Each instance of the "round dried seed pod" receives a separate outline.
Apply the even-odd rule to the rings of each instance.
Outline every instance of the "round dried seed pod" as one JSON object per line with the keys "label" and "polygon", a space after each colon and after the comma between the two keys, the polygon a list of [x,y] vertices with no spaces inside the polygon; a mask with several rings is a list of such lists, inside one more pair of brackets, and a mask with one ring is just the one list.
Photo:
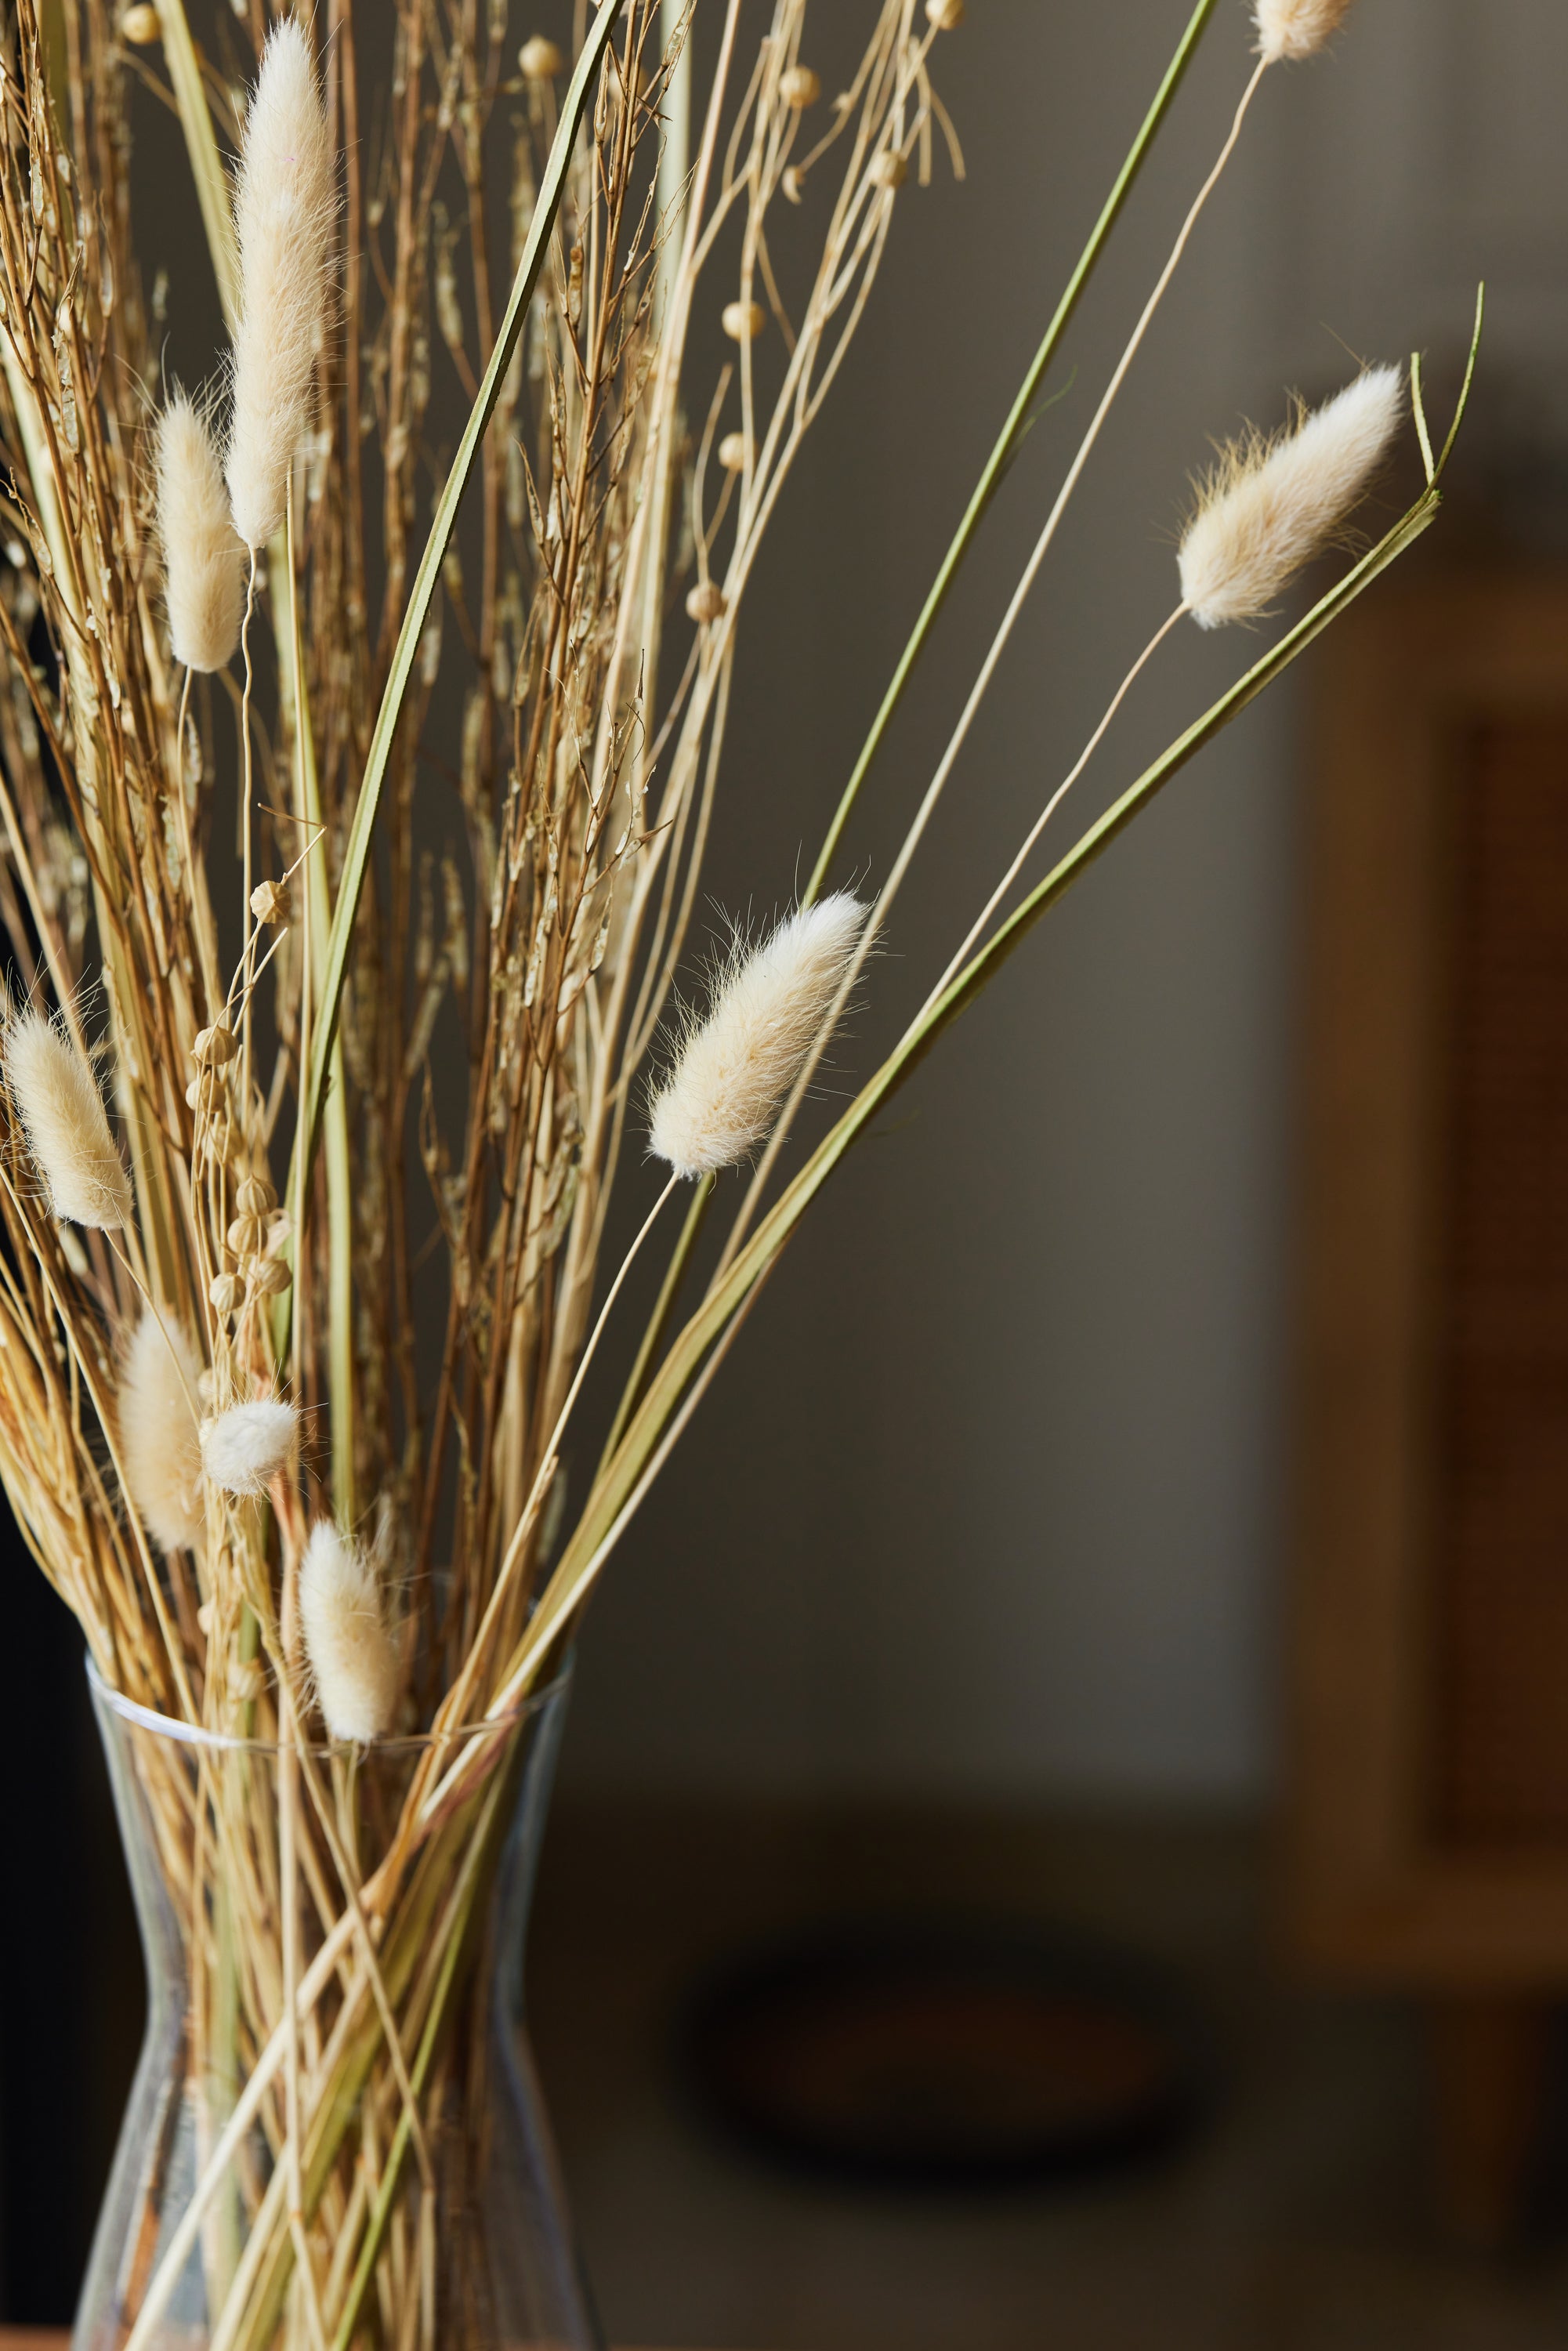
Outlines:
{"label": "round dried seed pod", "polygon": [[241,1212],[248,1216],[265,1218],[277,1207],[277,1195],[269,1181],[253,1175],[243,1178],[236,1190],[236,1206]]}
{"label": "round dried seed pod", "polygon": [[198,1065],[205,1069],[222,1068],[234,1060],[238,1050],[238,1043],[231,1029],[223,1021],[198,1031],[193,1046],[193,1055]]}
{"label": "round dried seed pod", "polygon": [[926,0],[925,13],[929,22],[939,31],[950,31],[956,29],[964,23],[966,16],[966,0]]}
{"label": "round dried seed pod", "polygon": [[541,82],[555,78],[564,70],[565,61],[562,52],[555,42],[543,36],[536,35],[524,43],[518,53],[518,65],[525,78],[531,81]]}
{"label": "round dried seed pod", "polygon": [[888,189],[895,189],[903,185],[907,176],[907,166],[903,155],[894,150],[883,150],[874,156],[870,166],[870,177],[874,184]]}
{"label": "round dried seed pod", "polygon": [[235,1312],[244,1301],[245,1283],[242,1278],[235,1272],[222,1272],[214,1276],[209,1286],[209,1300],[215,1312],[225,1316]]}
{"label": "round dried seed pod", "polygon": [[722,314],[722,326],[727,336],[737,342],[748,342],[760,334],[766,322],[765,314],[760,305],[754,301],[747,303],[736,300],[726,305]]}
{"label": "round dried seed pod", "polygon": [[260,1217],[242,1214],[230,1222],[225,1237],[228,1246],[241,1260],[259,1254],[265,1242],[265,1227]]}
{"label": "round dried seed pod", "polygon": [[139,5],[129,5],[122,13],[120,27],[121,37],[129,43],[139,46],[147,46],[156,41],[161,31],[157,8],[144,0],[139,0]]}
{"label": "round dried seed pod", "polygon": [[726,597],[716,582],[708,580],[693,588],[685,600],[685,611],[693,620],[702,625],[711,624],[722,617],[727,608]]}
{"label": "round dried seed pod", "polygon": [[200,1070],[188,1084],[184,1093],[187,1106],[199,1113],[210,1113],[223,1103],[226,1097],[228,1081],[222,1070],[207,1067]]}
{"label": "round dried seed pod", "polygon": [[716,453],[719,464],[727,472],[737,473],[744,471],[748,458],[747,436],[742,432],[735,431],[726,434],[719,443]]}
{"label": "round dried seed pod", "polygon": [[267,926],[287,926],[291,919],[291,906],[289,892],[284,883],[269,880],[260,883],[252,892],[250,901],[252,913],[257,924]]}
{"label": "round dried seed pod", "polygon": [[277,1296],[290,1287],[292,1278],[289,1268],[281,1258],[272,1257],[261,1259],[251,1270],[251,1285],[255,1293],[261,1296]]}
{"label": "round dried seed pod", "polygon": [[808,66],[798,64],[786,70],[779,79],[779,94],[786,106],[798,110],[816,103],[821,95],[821,83],[819,74]]}

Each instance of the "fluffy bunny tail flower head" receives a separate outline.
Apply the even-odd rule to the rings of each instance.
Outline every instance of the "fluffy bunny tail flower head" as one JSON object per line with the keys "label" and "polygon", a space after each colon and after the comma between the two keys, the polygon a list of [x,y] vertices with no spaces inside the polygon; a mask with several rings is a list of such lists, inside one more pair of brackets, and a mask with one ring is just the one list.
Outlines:
{"label": "fluffy bunny tail flower head", "polygon": [[5,1069],[34,1163],[43,1178],[55,1217],[100,1229],[124,1229],[132,1223],[133,1208],[131,1183],[111,1134],[98,1080],[70,1037],[41,1012],[29,1008],[8,1025],[2,1046]]}
{"label": "fluffy bunny tail flower head", "polygon": [[316,355],[328,316],[334,196],[331,141],[308,37],[298,22],[287,17],[273,26],[246,117],[235,193],[235,214],[240,262],[240,314],[233,350],[233,414],[225,469],[234,522],[241,539],[253,550],[266,543],[283,523],[288,471],[309,419]]}
{"label": "fluffy bunny tail flower head", "polygon": [[116,1415],[126,1478],[136,1510],[154,1541],[165,1552],[195,1547],[204,1531],[203,1459],[197,1423],[204,1368],[187,1332],[175,1320],[146,1305],[127,1345],[116,1401]]}
{"label": "fluffy bunny tail flower head", "polygon": [[681,1177],[695,1178],[740,1162],[766,1139],[787,1093],[800,1071],[842,983],[866,917],[866,907],[848,893],[837,893],[784,918],[759,944],[748,946],[737,940],[716,982],[706,1019],[691,1025],[652,1104],[650,1149]]}
{"label": "fluffy bunny tail flower head", "polygon": [[277,1398],[263,1398],[238,1404],[204,1423],[199,1435],[204,1471],[214,1485],[235,1497],[260,1498],[273,1479],[289,1469],[298,1447],[298,1408]]}
{"label": "fluffy bunny tail flower head", "polygon": [[1348,13],[1353,0],[1256,0],[1254,14],[1259,52],[1268,62],[1301,59],[1320,52],[1341,26]]}
{"label": "fluffy bunny tail flower head", "polygon": [[1403,410],[1403,379],[1396,368],[1374,367],[1274,441],[1251,434],[1222,451],[1218,464],[1200,487],[1197,507],[1181,538],[1178,561],[1183,599],[1199,626],[1207,629],[1263,617],[1293,575],[1337,535],[1386,455]]}
{"label": "fluffy bunny tail flower head", "polygon": [[232,521],[219,454],[204,416],[184,392],[176,390],[159,417],[156,440],[157,519],[163,560],[166,604],[175,660],[195,671],[210,674],[225,668],[239,643],[245,592],[243,549]]}
{"label": "fluffy bunny tail flower head", "polygon": [[392,1726],[397,1700],[399,1677],[397,1646],[387,1623],[375,1565],[364,1551],[329,1521],[319,1521],[310,1531],[301,1564],[299,1581],[300,1622],[321,1713],[332,1738],[362,1744],[382,1736]]}

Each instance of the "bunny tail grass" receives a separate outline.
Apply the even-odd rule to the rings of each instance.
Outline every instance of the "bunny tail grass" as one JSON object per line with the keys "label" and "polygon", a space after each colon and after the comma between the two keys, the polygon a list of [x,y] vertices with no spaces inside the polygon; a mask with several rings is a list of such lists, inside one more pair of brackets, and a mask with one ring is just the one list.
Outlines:
{"label": "bunny tail grass", "polygon": [[297,447],[308,423],[316,354],[327,319],[334,200],[331,143],[308,37],[298,22],[285,18],[269,35],[246,120],[235,193],[235,216],[240,259],[240,312],[233,349],[233,411],[225,471],[235,525],[242,540],[253,550],[269,540],[284,520],[287,477]]}
{"label": "bunny tail grass", "polygon": [[265,1398],[238,1404],[202,1425],[200,1441],[204,1473],[214,1485],[233,1495],[252,1498],[264,1495],[271,1480],[289,1468],[298,1447],[298,1415],[296,1407],[277,1398]]}
{"label": "bunny tail grass", "polygon": [[329,1520],[312,1527],[301,1563],[299,1584],[300,1620],[321,1714],[333,1739],[364,1743],[383,1734],[392,1724],[398,1691],[398,1649],[386,1624],[375,1566],[365,1552]]}
{"label": "bunny tail grass", "polygon": [[1254,14],[1259,52],[1268,62],[1302,59],[1321,50],[1339,27],[1348,13],[1352,0],[1256,0]]}
{"label": "bunny tail grass", "polygon": [[716,983],[707,1018],[687,1029],[667,1079],[651,1103],[650,1149],[683,1177],[695,1178],[737,1164],[764,1141],[831,1008],[864,923],[866,908],[851,894],[835,893],[787,917],[759,944],[749,948],[738,940]]}
{"label": "bunny tail grass", "polygon": [[1222,451],[1219,462],[1199,487],[1198,505],[1182,537],[1178,560],[1183,598],[1199,626],[1207,629],[1261,617],[1295,572],[1335,536],[1386,454],[1400,416],[1404,392],[1400,371],[1387,366],[1369,369],[1345,389],[1274,441],[1251,433]]}
{"label": "bunny tail grass", "polygon": [[131,1183],[112,1137],[97,1079],[69,1038],[43,1014],[29,1008],[11,1024],[3,1040],[5,1067],[35,1164],[44,1180],[56,1217],[102,1229],[129,1228],[133,1214]]}
{"label": "bunny tail grass", "polygon": [[195,672],[212,673],[225,668],[238,645],[245,594],[244,555],[231,517],[219,453],[201,413],[183,392],[176,390],[159,417],[156,442],[157,521],[163,561],[166,602],[174,659]]}
{"label": "bunny tail grass", "polygon": [[196,1415],[204,1367],[187,1332],[176,1320],[146,1305],[127,1345],[116,1403],[121,1457],[133,1504],[150,1535],[164,1552],[195,1547],[204,1533],[203,1462]]}

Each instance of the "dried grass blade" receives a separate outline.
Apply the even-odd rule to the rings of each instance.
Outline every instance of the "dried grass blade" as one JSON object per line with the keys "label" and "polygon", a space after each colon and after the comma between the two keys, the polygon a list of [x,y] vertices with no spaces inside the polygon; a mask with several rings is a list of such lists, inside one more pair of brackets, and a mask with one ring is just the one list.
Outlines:
{"label": "dried grass blade", "polygon": [[348,838],[331,931],[326,949],[322,992],[295,1145],[308,1167],[314,1155],[324,1087],[337,1030],[346,971],[380,799],[393,739],[430,606],[465,487],[491,418],[545,258],[594,75],[607,49],[622,0],[603,0],[586,38],[568,89],[523,252],[498,334],[442,494],[409,598],[371,738],[366,768]]}

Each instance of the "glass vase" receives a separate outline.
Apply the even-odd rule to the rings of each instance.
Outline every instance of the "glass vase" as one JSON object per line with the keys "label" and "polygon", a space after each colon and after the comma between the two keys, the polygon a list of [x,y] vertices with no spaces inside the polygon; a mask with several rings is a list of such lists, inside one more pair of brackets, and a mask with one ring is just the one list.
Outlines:
{"label": "glass vase", "polygon": [[147,2029],[78,2309],[74,2351],[464,2351],[539,2346],[595,2351],[601,2342],[583,2280],[523,2019],[523,1956],[532,1886],[567,1698],[566,1675],[500,1723],[354,1750],[216,1737],[147,1712],[109,1690],[89,1668],[146,1958]]}

